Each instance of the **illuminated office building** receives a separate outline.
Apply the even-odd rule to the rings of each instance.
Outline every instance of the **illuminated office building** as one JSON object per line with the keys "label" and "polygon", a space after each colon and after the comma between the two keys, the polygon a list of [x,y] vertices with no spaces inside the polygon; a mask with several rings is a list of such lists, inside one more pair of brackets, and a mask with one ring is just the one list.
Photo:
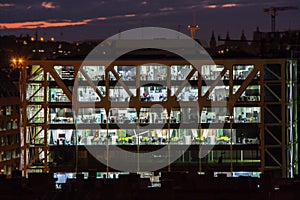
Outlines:
{"label": "illuminated office building", "polygon": [[[87,171],[110,172],[116,171],[99,162],[87,151],[86,146],[109,146],[117,145],[131,152],[149,152],[166,145],[170,146],[170,151],[181,145],[188,145],[187,151],[178,159],[160,171],[177,171],[252,172],[257,173],[271,170],[280,177],[290,177],[299,172],[295,160],[297,156],[297,146],[295,142],[297,131],[295,104],[295,91],[293,86],[296,74],[293,70],[297,63],[283,59],[256,59],[214,60],[215,64],[204,64],[196,69],[184,59],[153,59],[149,60],[119,59],[106,68],[102,66],[84,66],[80,69],[82,61],[74,60],[32,60],[28,62],[28,68],[22,72],[26,74],[26,91],[22,91],[26,97],[26,111],[23,116],[26,139],[26,145],[22,146],[26,172],[83,172]],[[206,146],[214,147],[204,158],[199,158],[199,151]],[[80,85],[74,90],[74,79],[77,75]],[[74,110],[74,101],[79,102],[81,107]]]}

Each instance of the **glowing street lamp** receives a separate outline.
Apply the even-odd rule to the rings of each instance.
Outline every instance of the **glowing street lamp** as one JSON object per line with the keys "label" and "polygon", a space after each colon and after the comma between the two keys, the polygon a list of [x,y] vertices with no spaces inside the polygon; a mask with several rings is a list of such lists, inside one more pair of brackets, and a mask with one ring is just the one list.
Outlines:
{"label": "glowing street lamp", "polygon": [[20,57],[21,58],[17,58],[13,57],[10,62],[11,67],[14,69],[19,69],[23,68],[24,64],[24,59]]}

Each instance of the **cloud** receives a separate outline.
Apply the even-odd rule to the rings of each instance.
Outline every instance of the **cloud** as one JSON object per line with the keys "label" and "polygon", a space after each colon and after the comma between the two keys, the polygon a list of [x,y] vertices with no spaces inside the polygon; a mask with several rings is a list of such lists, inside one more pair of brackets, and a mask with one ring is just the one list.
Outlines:
{"label": "cloud", "polygon": [[7,3],[0,3],[0,8],[11,7],[15,6],[15,4]]}
{"label": "cloud", "polygon": [[99,17],[94,20],[100,21],[104,21],[109,19],[106,17]]}
{"label": "cloud", "polygon": [[88,19],[81,20],[77,21],[65,20],[56,21],[58,20],[37,21],[18,22],[8,23],[4,23],[0,24],[0,30],[3,29],[29,29],[42,28],[59,27],[76,26],[81,25],[85,25],[92,22],[99,21],[103,21],[117,19],[129,18],[136,17],[137,15],[133,13],[129,14],[117,15],[114,16],[106,17],[100,17]]}
{"label": "cloud", "polygon": [[228,8],[235,7],[239,6],[239,4],[231,3],[227,3],[229,4],[223,4],[222,3],[221,8]]}
{"label": "cloud", "polygon": [[171,7],[164,7],[166,8],[161,8],[160,11],[173,11],[175,9]]}
{"label": "cloud", "polygon": [[248,5],[243,5],[232,3],[227,3],[229,4],[224,4],[218,5],[214,4],[208,5],[203,5],[203,8],[213,9],[218,8],[228,8],[239,7],[244,6],[242,7],[246,6],[250,6]]}
{"label": "cloud", "polygon": [[103,21],[107,20],[120,19],[129,18],[136,17],[137,15],[133,13],[129,14],[117,15],[114,16],[106,17],[100,17],[92,19],[90,20],[93,21]]}
{"label": "cloud", "polygon": [[58,5],[54,5],[54,3],[52,2],[42,2],[41,6],[47,9],[54,9],[60,7]]}
{"label": "cloud", "polygon": [[83,25],[87,24],[92,21],[90,20],[86,19],[88,20],[76,21],[75,22],[69,21],[36,21],[9,23],[4,23],[0,24],[0,29],[29,29],[42,28],[59,27],[72,26]]}
{"label": "cloud", "polygon": [[232,0],[225,3],[221,2],[220,2],[213,4],[209,3],[208,1],[204,1],[202,4],[202,8],[209,9],[226,8],[243,7],[251,7],[266,4],[262,2],[258,3],[252,3],[247,1],[249,0],[241,1],[242,0],[236,1]]}
{"label": "cloud", "polygon": [[137,15],[135,14],[126,14],[122,16],[125,18],[135,17]]}
{"label": "cloud", "polygon": [[207,8],[213,9],[218,7],[218,6],[214,4],[215,5],[205,5],[202,7]]}

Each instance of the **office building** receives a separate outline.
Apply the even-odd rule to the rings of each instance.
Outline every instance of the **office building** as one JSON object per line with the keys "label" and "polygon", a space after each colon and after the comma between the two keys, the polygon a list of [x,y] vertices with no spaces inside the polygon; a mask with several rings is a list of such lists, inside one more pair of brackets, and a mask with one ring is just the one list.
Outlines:
{"label": "office building", "polygon": [[[283,59],[216,59],[214,64],[209,63],[198,66],[193,66],[185,60],[178,58],[156,58],[149,59],[120,59],[113,62],[108,67],[96,65],[81,66],[81,60],[28,60],[28,68],[23,70],[25,75],[23,95],[26,108],[23,117],[26,141],[22,148],[24,159],[22,169],[26,172],[107,172],[118,171],[102,163],[88,151],[89,147],[110,148],[117,145],[129,152],[151,152],[168,145],[168,151],[179,151],[176,147],[187,146],[187,150],[174,162],[168,164],[160,171],[235,172],[245,172],[254,174],[271,170],[277,177],[292,177],[298,173],[297,125],[296,98],[296,61]],[[211,151],[206,153],[204,157],[199,158],[199,153],[206,147],[212,147]],[[114,151],[109,154],[99,154],[109,163]],[[136,171],[140,171],[139,167],[148,163],[136,163]],[[153,153],[153,159],[163,156]],[[75,76],[79,84],[74,87]]]}

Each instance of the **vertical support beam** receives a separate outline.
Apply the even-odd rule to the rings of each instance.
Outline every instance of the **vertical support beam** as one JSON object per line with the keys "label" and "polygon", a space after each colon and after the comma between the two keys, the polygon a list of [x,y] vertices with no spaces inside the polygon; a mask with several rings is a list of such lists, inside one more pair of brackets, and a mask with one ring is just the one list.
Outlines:
{"label": "vertical support beam", "polygon": [[47,90],[48,86],[47,81],[47,73],[44,69],[43,72],[43,76],[44,80],[43,81],[44,97],[43,102],[44,116],[44,120],[42,128],[44,132],[44,142],[43,146],[44,160],[44,167],[43,172],[47,172],[48,170],[48,141],[47,132],[48,126],[47,128],[48,120],[48,111],[47,113],[48,105],[47,101],[48,99],[48,95]]}
{"label": "vertical support beam", "polygon": [[167,99],[171,97],[171,66],[166,65],[167,69],[166,84],[167,82]]}
{"label": "vertical support beam", "polygon": [[281,65],[281,123],[280,121],[281,126],[282,142],[281,141],[282,160],[282,177],[285,178],[287,177],[287,152],[287,147],[286,138],[287,140],[286,134],[287,136],[286,127],[286,72],[285,74],[286,63],[285,63]]}
{"label": "vertical support beam", "polygon": [[229,108],[230,124],[230,168],[231,176],[233,176],[233,144],[232,137],[233,139],[233,134],[232,129],[233,129],[232,125],[234,118],[234,102],[233,85],[233,65],[230,65],[229,77]]}
{"label": "vertical support beam", "polygon": [[[167,100],[171,98],[171,66],[166,66],[167,68],[167,74],[166,78],[167,86]],[[169,137],[170,139],[170,123],[171,115],[170,117],[172,107],[171,106],[167,106],[167,119],[168,131],[167,129]],[[171,151],[170,141],[169,139],[168,146],[168,172],[171,172],[171,161],[170,163]]]}
{"label": "vertical support beam", "polygon": [[[203,65],[199,65],[201,66],[193,66],[197,69],[198,69],[196,73],[198,74],[198,78],[197,83],[198,87],[198,103],[199,113],[198,111],[199,119],[199,126],[198,128],[200,131],[199,137],[201,138],[201,134],[202,126],[201,116],[203,108],[203,106],[202,101],[199,101],[202,97],[202,80],[203,82],[202,75],[202,69]],[[199,172],[201,175],[202,171],[202,159],[201,161],[202,153],[202,146],[201,141],[200,139],[199,146],[199,154],[198,159],[199,157]]]}
{"label": "vertical support beam", "polygon": [[264,109],[266,105],[265,104],[265,91],[264,87],[265,83],[264,71],[265,65],[260,65],[260,78],[259,83],[261,91],[260,94],[260,103],[259,103],[261,110],[261,125],[260,129],[261,139],[260,150],[261,164],[260,171],[263,172],[264,172],[265,168],[265,126],[264,122],[265,116]]}
{"label": "vertical support beam", "polygon": [[287,122],[286,120],[287,125],[286,129],[287,135],[287,150],[286,154],[287,158],[287,174],[289,178],[294,178],[295,174],[298,174],[298,141],[297,120],[298,122],[297,115],[297,61],[292,59],[287,61],[286,68],[286,86],[287,96],[286,94],[287,100]]}
{"label": "vertical support beam", "polygon": [[294,169],[294,173],[299,175],[299,148],[298,150],[299,142],[298,123],[298,63],[296,59],[294,62],[293,68],[295,76],[294,79],[294,86],[293,84],[294,92],[294,120],[293,122],[295,126],[294,132],[295,130],[294,141],[294,153],[293,151],[295,167]]}
{"label": "vertical support beam", "polygon": [[25,64],[25,66],[21,68],[20,77],[20,85],[21,105],[21,149],[22,153],[21,151],[21,170],[23,170],[23,176],[26,177],[27,175],[27,131],[26,129],[27,125],[27,114],[26,110],[27,106],[26,99],[26,92],[27,80],[26,82],[27,76],[27,67]]}
{"label": "vertical support beam", "polygon": [[230,115],[232,115],[231,110],[233,110],[234,103],[233,88],[233,66],[232,63],[229,67],[228,65],[224,67],[228,69],[226,70],[229,70],[229,102],[227,102],[229,111],[230,113]]}

